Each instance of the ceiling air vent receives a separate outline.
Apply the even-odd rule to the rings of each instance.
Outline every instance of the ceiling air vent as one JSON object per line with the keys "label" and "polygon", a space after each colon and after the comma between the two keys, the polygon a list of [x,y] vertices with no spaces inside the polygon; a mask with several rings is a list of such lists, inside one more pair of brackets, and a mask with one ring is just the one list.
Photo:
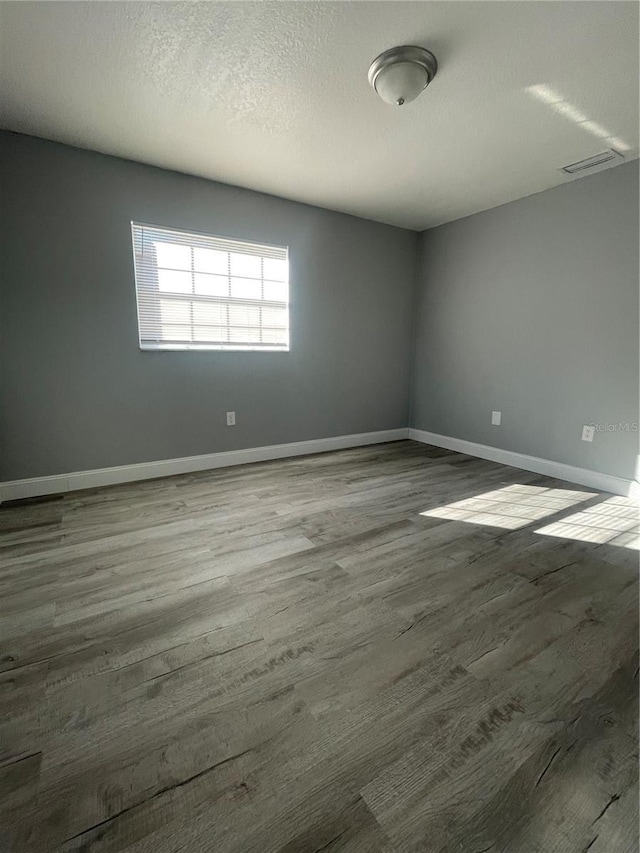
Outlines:
{"label": "ceiling air vent", "polygon": [[566,166],[562,167],[561,171],[571,175],[588,171],[593,171],[604,168],[617,162],[624,159],[617,151],[610,149],[596,155]]}

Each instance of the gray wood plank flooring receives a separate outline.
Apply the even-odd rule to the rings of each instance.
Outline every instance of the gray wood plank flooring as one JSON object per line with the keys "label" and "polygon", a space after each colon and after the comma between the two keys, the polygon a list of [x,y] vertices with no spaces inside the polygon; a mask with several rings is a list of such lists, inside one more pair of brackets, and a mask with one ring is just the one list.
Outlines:
{"label": "gray wood plank flooring", "polygon": [[448,451],[406,441],[6,504],[0,508],[0,849],[15,853],[411,853],[638,853],[638,511],[631,501]]}

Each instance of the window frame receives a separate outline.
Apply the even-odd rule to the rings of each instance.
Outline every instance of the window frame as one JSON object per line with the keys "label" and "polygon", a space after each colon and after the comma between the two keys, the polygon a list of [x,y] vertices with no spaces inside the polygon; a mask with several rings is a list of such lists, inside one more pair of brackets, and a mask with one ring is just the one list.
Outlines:
{"label": "window frame", "polygon": [[[146,352],[237,352],[287,353],[291,351],[289,245],[260,243],[256,241],[130,220],[139,350]],[[144,229],[155,233],[160,241],[166,234],[166,242],[181,245],[190,250],[190,269],[162,267],[156,261],[145,270],[138,247],[144,239]],[[264,278],[264,261],[269,258],[268,253],[246,252],[246,257],[260,257],[260,277],[231,275],[231,254],[243,254],[242,246],[252,246],[256,249],[273,250],[275,254],[283,254],[287,265],[286,281]],[[246,341],[232,341],[229,336],[232,329],[251,329],[252,325],[231,324],[228,310],[233,305],[258,307],[260,311],[260,322],[257,327],[261,338],[263,331],[284,331],[285,342],[281,343]],[[183,325],[190,327],[191,341],[162,340],[160,333],[163,323],[160,315],[162,299],[190,305],[190,322]],[[195,304],[224,306],[227,315],[225,324],[202,323],[201,326],[218,326],[226,329],[227,341],[196,341],[193,337],[199,325],[194,321],[193,310]],[[218,241],[226,246],[214,250],[228,252],[228,267],[226,273],[211,273],[196,269],[194,252],[198,248],[212,248],[204,244],[208,241]],[[148,281],[143,281],[151,269],[157,274],[159,270],[189,273],[191,277],[191,292],[153,290]],[[196,275],[214,275],[227,279],[227,295],[209,295],[196,292]],[[231,296],[232,280],[234,279],[260,283],[260,298]],[[263,308],[286,309],[286,326],[267,326],[262,324]],[[265,283],[286,284],[286,300],[264,299]],[[158,337],[144,337],[144,323],[149,323],[155,310],[157,314]],[[154,307],[140,305],[143,297],[156,301]]]}

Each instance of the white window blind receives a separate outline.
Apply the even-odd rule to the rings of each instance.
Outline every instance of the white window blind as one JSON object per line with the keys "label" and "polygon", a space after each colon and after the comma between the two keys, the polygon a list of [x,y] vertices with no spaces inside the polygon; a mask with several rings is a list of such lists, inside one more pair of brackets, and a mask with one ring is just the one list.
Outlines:
{"label": "white window blind", "polygon": [[285,351],[289,350],[288,251],[286,247],[263,245],[132,222],[132,227],[140,348],[155,350],[207,350],[211,349]]}

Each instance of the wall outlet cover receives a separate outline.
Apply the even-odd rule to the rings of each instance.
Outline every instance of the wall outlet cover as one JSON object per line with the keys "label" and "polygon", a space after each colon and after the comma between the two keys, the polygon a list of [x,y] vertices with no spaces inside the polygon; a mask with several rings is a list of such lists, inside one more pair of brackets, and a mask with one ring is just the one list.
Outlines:
{"label": "wall outlet cover", "polygon": [[581,438],[583,441],[592,442],[594,438],[595,430],[595,426],[583,425]]}
{"label": "wall outlet cover", "polygon": [[492,411],[491,424],[494,425],[500,425],[501,423],[501,412],[499,411]]}
{"label": "wall outlet cover", "polygon": [[227,426],[231,426],[236,424],[236,413],[234,412],[228,412],[226,413],[227,421]]}

